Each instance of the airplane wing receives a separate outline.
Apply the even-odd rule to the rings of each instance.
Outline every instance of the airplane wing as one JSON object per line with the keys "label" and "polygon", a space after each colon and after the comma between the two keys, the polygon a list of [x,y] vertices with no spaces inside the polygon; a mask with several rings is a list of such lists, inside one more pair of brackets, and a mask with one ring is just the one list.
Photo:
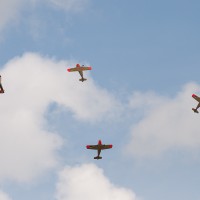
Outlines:
{"label": "airplane wing", "polygon": [[77,68],[68,68],[67,71],[70,72],[78,71]]}
{"label": "airplane wing", "polygon": [[98,150],[98,145],[87,145],[86,148],[89,149],[94,150]]}
{"label": "airplane wing", "polygon": [[109,149],[113,147],[114,146],[110,144],[108,145],[102,145],[101,149],[104,150],[105,149]]}
{"label": "airplane wing", "polygon": [[196,96],[198,95],[193,94],[192,96],[196,101],[200,102],[200,97]]}
{"label": "airplane wing", "polygon": [[81,71],[90,70],[93,68],[91,67],[80,67]]}
{"label": "airplane wing", "polygon": [[75,68],[70,68],[66,69],[69,71],[67,72],[81,71],[91,70],[93,68],[91,67],[77,67]]}

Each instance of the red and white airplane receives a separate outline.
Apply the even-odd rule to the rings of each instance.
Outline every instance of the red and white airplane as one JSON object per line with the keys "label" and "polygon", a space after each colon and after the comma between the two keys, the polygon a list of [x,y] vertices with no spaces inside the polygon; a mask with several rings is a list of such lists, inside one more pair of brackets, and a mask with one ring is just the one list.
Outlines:
{"label": "red and white airplane", "polygon": [[0,93],[4,93],[4,91],[3,87],[1,83],[1,74],[0,77]]}
{"label": "red and white airplane", "polygon": [[68,68],[68,70],[67,68],[68,72],[73,72],[78,71],[81,77],[82,78],[78,80],[81,81],[83,81],[81,82],[88,80],[84,78],[83,75],[83,71],[90,70],[92,70],[92,67],[90,66],[83,66],[85,65],[80,66],[80,64],[76,64],[76,67],[74,68]]}
{"label": "red and white airplane", "polygon": [[198,104],[196,108],[192,108],[192,109],[195,113],[199,113],[198,110],[198,109],[200,106],[200,97],[196,96],[198,95],[193,94],[192,96],[197,102],[198,100]]}
{"label": "red and white airplane", "polygon": [[109,145],[102,144],[101,140],[99,140],[97,145],[87,145],[86,147],[87,149],[96,150],[98,151],[98,155],[95,157],[93,158],[96,159],[102,159],[102,157],[100,157],[101,150],[109,149],[113,147],[113,145],[111,144],[107,144]]}

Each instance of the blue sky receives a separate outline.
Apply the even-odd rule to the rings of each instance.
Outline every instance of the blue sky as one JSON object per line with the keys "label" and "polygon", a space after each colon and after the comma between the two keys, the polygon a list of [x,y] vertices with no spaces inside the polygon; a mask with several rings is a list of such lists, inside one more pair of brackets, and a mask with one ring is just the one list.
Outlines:
{"label": "blue sky", "polygon": [[[1,73],[6,93],[1,96],[1,112],[2,130],[0,134],[1,146],[0,160],[3,165],[0,169],[0,200],[36,199],[41,200],[116,199],[132,200],[179,199],[191,199],[198,200],[200,196],[198,185],[200,177],[199,173],[200,159],[200,135],[199,116],[194,114],[190,109],[198,103],[190,97],[192,93],[200,93],[199,75],[200,69],[199,55],[200,51],[199,1],[174,0],[166,1],[123,1],[61,0],[37,1],[11,0],[0,4],[0,9],[3,13],[0,22],[0,35]],[[99,138],[104,142],[113,144],[113,149],[102,152],[103,159],[98,161],[93,159],[97,152],[84,149],[87,144],[97,143]],[[88,80],[83,83],[78,81],[79,75],[75,73],[67,73],[66,69],[77,63],[88,64],[93,67],[92,72],[86,72],[85,76]]]}

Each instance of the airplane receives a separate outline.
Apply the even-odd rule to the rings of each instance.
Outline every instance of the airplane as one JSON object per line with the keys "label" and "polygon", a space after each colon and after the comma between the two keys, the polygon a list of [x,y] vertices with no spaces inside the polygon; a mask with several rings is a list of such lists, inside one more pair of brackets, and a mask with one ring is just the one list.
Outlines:
{"label": "airplane", "polygon": [[102,144],[101,140],[99,140],[97,145],[87,145],[86,147],[87,149],[96,150],[98,151],[98,155],[95,157],[93,158],[95,159],[99,160],[97,159],[102,159],[102,157],[100,157],[101,150],[108,149],[112,148],[114,146],[111,144],[108,145]]}
{"label": "airplane", "polygon": [[3,87],[1,83],[1,74],[0,77],[0,93],[4,93],[4,91]]}
{"label": "airplane", "polygon": [[83,76],[83,71],[90,70],[92,70],[92,67],[88,66],[83,66],[85,65],[80,66],[80,64],[76,64],[76,67],[74,68],[69,68],[67,69],[69,73],[70,72],[78,71],[81,77],[82,78],[78,80],[83,82],[87,80],[87,78],[86,80]]}
{"label": "airplane", "polygon": [[199,113],[198,110],[198,109],[200,106],[200,97],[196,96],[198,95],[193,94],[192,96],[195,100],[199,102],[196,108],[192,108],[192,109],[195,113]]}

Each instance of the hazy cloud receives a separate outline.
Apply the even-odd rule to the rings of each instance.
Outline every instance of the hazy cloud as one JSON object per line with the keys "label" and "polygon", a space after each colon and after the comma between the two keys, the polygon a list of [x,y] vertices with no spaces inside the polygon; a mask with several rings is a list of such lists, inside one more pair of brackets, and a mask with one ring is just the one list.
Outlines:
{"label": "hazy cloud", "polygon": [[2,191],[0,191],[0,200],[11,200],[11,199],[7,194]]}
{"label": "hazy cloud", "polygon": [[22,13],[23,9],[30,10],[35,4],[44,3],[56,6],[58,8],[67,11],[75,11],[75,12],[83,10],[86,8],[89,2],[89,0],[44,0],[38,1],[40,0],[4,0],[6,1],[1,0],[0,3],[0,11],[1,15],[0,22],[0,31],[4,30],[2,29],[11,22],[17,22],[18,19],[19,21],[21,16],[22,18]]}
{"label": "hazy cloud", "polygon": [[92,199],[99,200],[108,200],[112,199],[117,200],[136,200],[136,196],[132,190],[117,186],[110,182],[106,176],[104,175],[103,170],[97,167],[96,165],[92,164],[82,164],[84,165],[73,167],[67,167],[62,171],[60,172],[59,176],[59,180],[57,185],[57,189],[56,200],[94,200]]}
{"label": "hazy cloud", "polygon": [[193,83],[189,83],[174,97],[165,97],[157,95],[151,92],[143,93],[135,93],[132,97],[130,102],[130,106],[135,109],[142,107],[144,113],[143,118],[139,122],[134,125],[131,131],[131,140],[128,146],[128,149],[131,154],[135,156],[156,156],[171,149],[182,149],[186,150],[199,149],[200,147],[200,136],[199,115],[196,115],[191,109],[192,107],[196,107],[197,103],[191,96],[194,92],[200,92],[198,89],[199,85]]}
{"label": "hazy cloud", "polygon": [[88,6],[90,0],[50,0],[51,3],[57,7],[62,9],[66,11],[77,11],[75,12],[83,10]]}
{"label": "hazy cloud", "polygon": [[19,11],[25,0],[8,0],[4,1],[0,1],[0,11],[1,15],[0,22],[0,31],[8,22],[16,19],[19,13]]}

